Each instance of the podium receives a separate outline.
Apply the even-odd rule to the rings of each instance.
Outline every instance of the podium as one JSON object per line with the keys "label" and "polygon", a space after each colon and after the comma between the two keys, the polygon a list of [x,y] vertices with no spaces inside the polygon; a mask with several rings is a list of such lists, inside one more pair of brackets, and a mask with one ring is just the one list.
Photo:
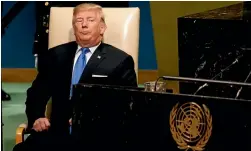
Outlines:
{"label": "podium", "polygon": [[153,151],[199,151],[203,150],[210,151],[251,151],[251,101],[238,99],[180,94],[153,92],[145,92],[144,89],[125,87],[120,87],[101,85],[79,84],[74,87],[74,110],[72,134],[77,144],[81,150],[104,150],[143,151],[149,150]]}

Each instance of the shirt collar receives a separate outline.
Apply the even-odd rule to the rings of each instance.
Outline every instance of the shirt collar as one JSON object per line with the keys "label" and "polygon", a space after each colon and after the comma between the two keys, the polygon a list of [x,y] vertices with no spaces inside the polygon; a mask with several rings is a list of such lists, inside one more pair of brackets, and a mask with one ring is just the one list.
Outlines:
{"label": "shirt collar", "polygon": [[[101,43],[101,42],[97,45],[89,48],[91,53],[93,54],[94,52]],[[79,45],[78,46],[76,53],[76,54],[80,51],[82,47]]]}

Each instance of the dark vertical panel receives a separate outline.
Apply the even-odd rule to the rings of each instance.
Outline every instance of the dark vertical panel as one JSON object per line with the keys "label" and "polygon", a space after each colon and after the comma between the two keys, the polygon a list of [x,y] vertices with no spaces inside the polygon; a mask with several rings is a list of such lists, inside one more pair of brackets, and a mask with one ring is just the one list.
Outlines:
{"label": "dark vertical panel", "polygon": [[[245,14],[240,14],[243,8],[242,3],[230,6],[182,17],[178,19],[179,66],[179,75],[184,77],[203,78],[208,79],[229,81],[250,82],[250,78],[248,76],[251,69],[251,62],[250,41],[251,29],[250,31],[251,23],[242,18]],[[239,86],[209,84],[209,86],[205,87],[195,94],[202,95],[235,98],[240,88]],[[205,83],[180,83],[180,92],[183,93],[194,94]],[[244,87],[240,94],[239,98],[246,99],[250,99],[250,87]]]}
{"label": "dark vertical panel", "polygon": [[243,10],[243,19],[247,20],[251,20],[251,2],[250,1],[246,1],[245,3],[244,1]]}

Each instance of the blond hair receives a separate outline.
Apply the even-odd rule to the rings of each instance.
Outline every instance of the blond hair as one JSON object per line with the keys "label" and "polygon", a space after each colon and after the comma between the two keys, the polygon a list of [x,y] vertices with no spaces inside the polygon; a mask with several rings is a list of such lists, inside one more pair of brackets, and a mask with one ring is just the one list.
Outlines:
{"label": "blond hair", "polygon": [[103,11],[101,6],[93,3],[84,3],[79,5],[78,5],[74,8],[73,12],[73,16],[75,16],[78,12],[83,11],[94,10],[98,11],[98,12],[100,16],[101,21],[104,23],[105,23],[105,19]]}

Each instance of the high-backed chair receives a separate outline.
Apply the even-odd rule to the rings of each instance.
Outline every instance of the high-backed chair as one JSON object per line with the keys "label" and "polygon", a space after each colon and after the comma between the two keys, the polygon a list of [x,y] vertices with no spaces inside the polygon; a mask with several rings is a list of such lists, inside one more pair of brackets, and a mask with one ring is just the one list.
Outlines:
{"label": "high-backed chair", "polygon": [[[138,62],[139,40],[139,28],[140,12],[139,8],[103,8],[105,19],[107,26],[106,33],[105,31],[103,42],[110,44],[124,51],[132,56],[134,60],[135,66],[135,70],[138,79]],[[61,44],[67,43],[71,41],[76,41],[73,32],[72,25],[72,21],[73,7],[51,7],[50,13],[49,30],[49,48],[52,48]],[[24,136],[26,133],[27,124],[20,124],[16,131],[16,144],[20,143],[25,139]],[[46,117],[50,118],[51,106],[51,100],[47,103],[47,108],[45,113]]]}

